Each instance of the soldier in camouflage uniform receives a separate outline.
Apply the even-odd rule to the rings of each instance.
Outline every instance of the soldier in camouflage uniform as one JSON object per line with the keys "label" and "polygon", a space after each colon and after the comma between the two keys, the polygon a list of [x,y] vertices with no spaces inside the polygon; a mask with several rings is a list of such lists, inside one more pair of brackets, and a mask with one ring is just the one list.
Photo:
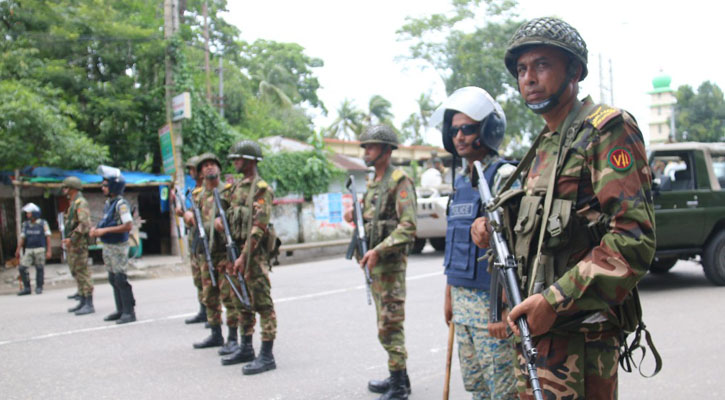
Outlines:
{"label": "soldier in camouflage uniform", "polygon": [[[380,399],[406,399],[411,390],[406,365],[407,353],[405,348],[404,327],[405,314],[404,309],[406,290],[405,280],[408,248],[414,243],[416,228],[416,195],[413,181],[401,170],[391,166],[391,154],[398,146],[397,136],[390,127],[383,125],[369,127],[361,137],[361,147],[365,148],[364,159],[367,165],[375,168],[375,177],[368,184],[363,201],[363,217],[369,242],[368,251],[360,260],[360,265],[370,270],[372,279],[372,292],[376,308],[379,341],[388,354],[388,368],[391,376],[383,380],[371,380],[368,385],[370,391],[383,394]],[[352,223],[352,209],[345,212],[345,220]]]}
{"label": "soldier in camouflage uniform", "polygon": [[[510,311],[507,321],[518,336],[518,328],[513,322],[519,317],[526,316],[539,356],[536,363],[545,399],[616,398],[618,360],[622,330],[628,316],[622,314],[635,299],[633,291],[653,259],[655,247],[654,217],[651,187],[651,172],[648,166],[643,138],[633,117],[625,111],[605,105],[595,105],[589,97],[578,101],[578,82],[587,76],[587,51],[585,43],[577,31],[565,22],[554,18],[538,18],[523,24],[512,37],[505,58],[507,68],[517,80],[520,93],[530,109],[544,118],[546,125],[522,163],[524,192],[513,229],[514,252],[521,265],[519,270],[524,301]],[[532,397],[519,345],[519,390],[522,399]],[[488,235],[484,220],[474,222],[472,232],[477,244],[488,243]]]}
{"label": "soldier in camouflage uniform", "polygon": [[[250,295],[251,309],[245,309],[235,296],[230,292],[241,315],[240,332],[243,342],[238,350],[222,360],[222,365],[231,365],[244,362],[253,361],[242,368],[243,374],[248,375],[256,374],[277,368],[272,349],[276,336],[277,320],[271,293],[271,284],[269,276],[269,243],[276,238],[271,229],[270,219],[272,214],[273,192],[267,183],[258,176],[257,163],[262,160],[262,150],[254,141],[242,140],[231,147],[228,158],[233,161],[236,172],[241,174],[227,194],[228,207],[226,211],[233,240],[242,249],[229,274],[236,276],[239,271],[243,275]],[[261,350],[255,359],[252,341],[257,312],[260,316],[261,338]],[[221,220],[217,218],[217,230],[223,230]]]}
{"label": "soldier in camouflage uniform", "polygon": [[[206,262],[203,245],[198,246],[196,254],[202,261],[200,265],[202,288],[202,301],[206,308],[208,322],[212,333],[200,342],[192,344],[194,348],[204,348],[224,346],[224,338],[221,332],[221,320],[222,308],[220,290],[221,279],[222,275],[220,270],[226,267],[226,255],[224,236],[213,230],[213,222],[217,212],[212,189],[217,188],[222,196],[232,186],[222,184],[220,180],[221,164],[218,158],[213,153],[205,153],[199,156],[197,164],[197,174],[204,177],[204,183],[202,187],[197,188],[192,192],[193,200],[201,215],[203,228],[207,237],[211,257],[214,268],[214,276],[217,286],[213,286],[209,268]],[[196,230],[196,223],[192,210],[187,210],[184,216],[186,224]],[[229,325],[229,330],[236,332],[237,322],[233,320],[233,328]],[[228,318],[227,323],[232,322]]]}
{"label": "soldier in camouflage uniform", "polygon": [[98,166],[98,174],[103,177],[102,192],[108,198],[104,204],[103,217],[96,227],[91,229],[90,236],[99,238],[103,245],[102,252],[103,259],[108,275],[108,280],[113,289],[116,311],[105,317],[103,321],[116,321],[116,324],[123,324],[136,321],[135,308],[135,300],[130,282],[128,280],[127,271],[129,263],[128,257],[129,249],[129,233],[133,228],[133,219],[131,209],[128,203],[122,196],[125,186],[125,180],[119,169],[105,166]]}
{"label": "soldier in camouflage uniform", "polygon": [[[79,178],[71,176],[64,179],[62,190],[69,200],[70,205],[65,215],[64,234],[63,246],[66,250],[67,262],[70,270],[78,285],[77,293],[80,298],[92,297],[94,287],[88,265],[88,242],[91,225],[90,211],[87,200],[81,195],[82,183]],[[76,307],[71,308],[68,312],[77,312],[83,307],[82,300]],[[85,311],[91,311],[89,306]]]}
{"label": "soldier in camouflage uniform", "polygon": [[[201,263],[204,264],[203,256],[200,258],[195,249],[198,242],[198,235],[194,229],[189,229],[187,237],[190,257],[190,266],[194,285],[197,290],[197,297],[199,304],[199,310],[197,314],[185,320],[185,324],[191,324],[205,322],[207,321],[206,309],[202,301]],[[204,178],[197,174],[197,170],[198,156],[193,156],[184,164],[188,172],[195,182],[195,189],[201,188]],[[191,202],[195,200],[190,190],[182,200],[186,203],[186,209],[191,208]],[[184,211],[177,207],[176,211],[176,215],[183,218]],[[176,201],[172,197],[171,201]],[[171,196],[175,196],[173,192]]]}
{"label": "soldier in camouflage uniform", "polygon": [[488,271],[488,262],[483,257],[487,251],[476,247],[469,232],[473,221],[481,211],[481,201],[479,191],[473,187],[469,174],[475,174],[473,163],[479,161],[492,192],[496,194],[502,182],[515,171],[515,167],[498,156],[498,151],[506,130],[506,120],[501,106],[483,89],[476,87],[464,87],[454,92],[439,108],[432,117],[433,122],[442,119],[442,137],[445,148],[454,156],[454,166],[460,156],[466,161],[466,171],[455,180],[455,189],[448,207],[447,228],[444,263],[447,280],[445,295],[444,315],[446,323],[454,323],[462,376],[466,390],[472,393],[472,399],[517,399],[515,383],[513,346],[508,337],[505,321],[489,322],[491,276]]}
{"label": "soldier in camouflage uniform", "polygon": [[17,246],[15,255],[19,262],[19,272],[23,282],[24,288],[17,295],[27,295],[31,293],[30,276],[28,270],[29,266],[34,266],[36,270],[36,294],[41,294],[44,282],[44,272],[45,260],[51,257],[50,236],[51,234],[48,222],[41,218],[41,212],[39,207],[33,203],[28,203],[21,210],[25,212],[27,219],[23,223],[21,229],[21,235]]}

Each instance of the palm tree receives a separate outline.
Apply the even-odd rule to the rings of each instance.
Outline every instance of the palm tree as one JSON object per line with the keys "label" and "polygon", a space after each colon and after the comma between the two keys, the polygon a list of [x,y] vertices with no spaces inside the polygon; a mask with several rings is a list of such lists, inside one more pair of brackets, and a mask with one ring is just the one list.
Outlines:
{"label": "palm tree", "polygon": [[284,108],[291,108],[299,98],[300,96],[297,90],[295,78],[290,72],[280,65],[275,65],[266,72],[265,76],[257,77],[259,84],[258,95],[261,100],[277,105]]}
{"label": "palm tree", "polygon": [[369,99],[368,110],[368,114],[364,118],[364,123],[367,125],[373,125],[373,116],[377,122],[374,123],[387,123],[393,119],[393,115],[390,109],[392,105],[391,102],[379,95],[374,95]]}
{"label": "palm tree", "polygon": [[331,137],[336,137],[348,140],[357,138],[361,133],[363,127],[362,122],[364,116],[363,112],[358,109],[352,101],[346,98],[342,102],[337,111],[338,116],[326,130],[326,136]]}
{"label": "palm tree", "polygon": [[410,114],[402,126],[405,138],[411,140],[413,144],[424,144],[425,140],[423,134],[428,126],[430,117],[431,117],[436,107],[433,103],[429,93],[422,93],[416,101],[418,105],[418,112]]}

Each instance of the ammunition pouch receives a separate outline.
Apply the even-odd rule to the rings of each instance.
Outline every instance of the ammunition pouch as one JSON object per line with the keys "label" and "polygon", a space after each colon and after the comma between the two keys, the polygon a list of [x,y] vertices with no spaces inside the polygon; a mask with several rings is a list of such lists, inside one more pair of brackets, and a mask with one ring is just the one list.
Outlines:
{"label": "ammunition pouch", "polygon": [[247,234],[246,229],[248,218],[251,218],[251,214],[250,207],[243,205],[230,207],[227,211],[227,219],[232,237],[235,241],[242,242],[247,239]]}
{"label": "ammunition pouch", "polygon": [[[372,222],[365,222],[365,230],[368,234],[369,239],[374,230],[376,239],[375,243],[369,243],[368,249],[371,249],[375,247],[393,232],[397,228],[398,222],[392,219],[388,220],[379,219],[374,228]],[[407,247],[405,251],[407,255]]]}

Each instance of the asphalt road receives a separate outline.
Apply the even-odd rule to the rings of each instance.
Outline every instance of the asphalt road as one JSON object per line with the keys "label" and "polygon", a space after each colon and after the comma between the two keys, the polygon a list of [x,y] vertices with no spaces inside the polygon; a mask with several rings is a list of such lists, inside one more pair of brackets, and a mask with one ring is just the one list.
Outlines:
{"label": "asphalt road", "polygon": [[[367,379],[387,376],[386,355],[377,342],[374,309],[366,304],[362,273],[342,258],[278,267],[272,274],[273,291],[279,322],[275,353],[278,369],[256,376],[242,376],[240,366],[221,367],[216,349],[194,350],[191,344],[204,338],[208,332],[199,325],[185,325],[182,320],[196,312],[194,292],[189,276],[133,281],[139,322],[119,326],[101,320],[114,309],[109,285],[97,285],[94,300],[97,313],[79,318],[65,311],[75,303],[65,298],[72,290],[48,290],[41,296],[0,296],[0,366],[0,397],[7,399],[51,398],[56,399],[120,399],[196,398],[301,399],[376,399],[366,388]],[[725,322],[719,311],[721,288],[710,286],[696,263],[680,263],[666,276],[647,276],[640,285],[646,321],[664,361],[664,370],[651,380],[622,372],[620,382],[620,399],[722,398],[720,361]],[[442,254],[430,253],[411,257],[408,268],[406,334],[413,399],[440,399],[443,388],[447,329],[442,316],[444,277],[441,272]],[[454,354],[451,399],[471,398],[463,389]],[[255,334],[255,349],[259,350],[259,336]]]}

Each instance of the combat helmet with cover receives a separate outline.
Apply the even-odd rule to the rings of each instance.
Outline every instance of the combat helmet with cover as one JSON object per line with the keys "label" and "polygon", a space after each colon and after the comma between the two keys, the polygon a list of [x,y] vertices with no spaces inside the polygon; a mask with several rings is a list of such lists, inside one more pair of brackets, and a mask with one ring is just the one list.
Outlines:
{"label": "combat helmet with cover", "polygon": [[184,164],[185,168],[192,168],[196,169],[198,161],[199,156],[197,155],[198,156],[193,156],[188,159]]}
{"label": "combat helmet with cover", "polygon": [[81,180],[77,177],[73,176],[68,176],[63,180],[62,185],[63,188],[69,188],[78,190],[82,190],[82,184]]}
{"label": "combat helmet with cover", "polygon": [[385,144],[391,146],[393,150],[398,148],[399,144],[398,138],[393,129],[386,125],[381,124],[379,125],[374,125],[367,128],[360,138],[360,146],[363,147],[368,144]]}
{"label": "combat helmet with cover", "polygon": [[256,142],[249,140],[243,140],[238,142],[231,146],[227,158],[231,160],[243,158],[252,160],[261,161],[263,157],[262,151],[260,147]]}
{"label": "combat helmet with cover", "polygon": [[220,161],[217,156],[212,153],[208,152],[200,155],[198,157],[196,165],[196,169],[198,173],[200,172],[202,164],[206,161],[213,161],[217,164],[220,169],[222,168],[222,165]]}
{"label": "combat helmet with cover", "polygon": [[517,77],[516,63],[521,53],[525,48],[538,45],[547,45],[556,47],[566,52],[577,59],[582,64],[582,73],[579,80],[583,80],[587,76],[588,70],[587,71],[588,51],[585,42],[577,30],[564,21],[557,18],[549,17],[541,17],[526,22],[519,27],[509,42],[505,55],[505,63],[507,68],[514,77]]}

